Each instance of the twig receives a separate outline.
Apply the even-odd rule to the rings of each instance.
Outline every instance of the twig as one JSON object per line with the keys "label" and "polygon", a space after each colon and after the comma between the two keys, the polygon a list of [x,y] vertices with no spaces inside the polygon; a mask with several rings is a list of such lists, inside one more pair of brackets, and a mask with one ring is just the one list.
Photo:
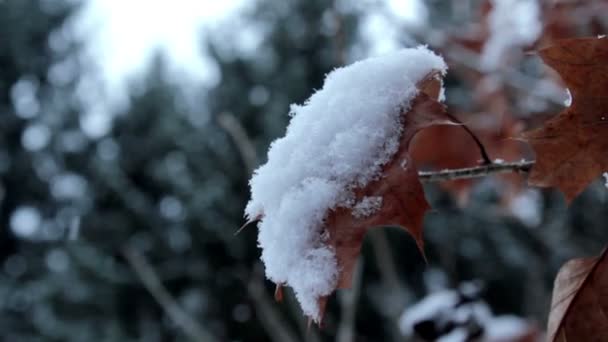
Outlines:
{"label": "twig", "polygon": [[390,334],[394,340],[398,340],[401,335],[398,329],[399,316],[406,304],[406,296],[408,291],[405,285],[401,280],[398,274],[398,269],[393,256],[391,246],[387,237],[386,231],[379,229],[369,233],[371,244],[377,261],[376,263],[380,271],[383,283],[387,291],[383,292],[383,297],[381,301],[381,311],[389,320]]}
{"label": "twig", "polygon": [[485,148],[477,136],[463,123],[458,119],[452,115],[448,113],[445,114],[452,120],[460,124],[465,131],[470,135],[478,147],[482,158],[483,162],[484,165],[488,165],[492,164],[492,163],[489,157]]}
{"label": "twig", "polygon": [[419,172],[419,178],[422,183],[429,183],[453,180],[477,178],[487,176],[492,174],[509,173],[513,172],[522,173],[526,173],[530,171],[535,162],[523,160],[519,162],[501,163],[494,163],[487,165],[483,165],[474,167],[458,169],[450,169],[439,171]]}
{"label": "twig", "polygon": [[292,315],[296,319],[301,338],[303,342],[321,342],[321,339],[319,335],[318,330],[314,328],[309,325],[309,320],[302,312],[300,305],[296,299],[295,294],[291,288],[285,286],[284,291],[289,291],[289,294],[285,296],[285,301]]}
{"label": "twig", "polygon": [[183,310],[163,285],[152,267],[141,253],[129,248],[125,248],[123,254],[135,272],[139,277],[146,288],[163,309],[169,316],[173,320],[176,325],[180,327],[188,338],[194,341],[201,341],[199,342],[209,341],[213,342],[218,340],[213,335],[200,325],[190,316]]}
{"label": "twig", "polygon": [[341,342],[352,342],[356,340],[356,333],[355,329],[357,305],[358,303],[362,285],[363,264],[363,260],[361,257],[356,264],[353,276],[353,284],[351,290],[344,290],[339,293],[340,304],[342,315],[339,325],[337,334],[336,341]]}
{"label": "twig", "polygon": [[401,293],[403,289],[403,285],[399,278],[396,265],[391,252],[391,248],[385,231],[381,230],[375,230],[369,234],[372,247],[377,260],[378,260],[377,265],[383,279],[391,292]]}
{"label": "twig", "polygon": [[217,117],[217,122],[233,140],[250,175],[257,165],[257,157],[255,148],[245,129],[244,128],[236,117],[230,113],[226,112],[221,114]]}
{"label": "twig", "polygon": [[287,323],[273,304],[272,298],[267,293],[262,279],[256,270],[247,285],[247,289],[250,297],[253,300],[258,318],[268,334],[269,334],[272,341],[283,342],[294,342],[298,341],[296,335],[292,332]]}

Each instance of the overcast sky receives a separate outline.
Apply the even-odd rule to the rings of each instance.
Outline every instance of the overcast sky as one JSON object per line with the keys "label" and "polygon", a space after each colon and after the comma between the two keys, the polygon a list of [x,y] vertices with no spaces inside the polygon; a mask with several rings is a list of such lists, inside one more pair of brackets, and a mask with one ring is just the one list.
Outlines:
{"label": "overcast sky", "polygon": [[[144,70],[157,48],[163,50],[168,59],[171,70],[180,71],[177,81],[187,85],[184,81],[193,81],[199,84],[211,84],[219,80],[216,65],[201,49],[205,28],[213,28],[253,4],[256,0],[72,0],[85,2],[83,8],[74,22],[73,31],[85,44],[87,59],[96,65],[98,73],[89,83],[95,84],[95,78],[101,77],[107,97],[102,97],[95,91],[87,91],[87,75],[82,75],[84,90],[80,92],[85,112],[82,117],[81,126],[91,137],[100,137],[107,133],[114,114],[123,110],[128,104],[128,89],[125,80],[134,79]],[[401,47],[399,42],[404,33],[398,26],[402,24],[416,26],[426,21],[426,9],[422,0],[362,0],[358,2],[345,2],[358,7],[372,4],[373,11],[363,10],[362,39],[370,43],[371,49],[356,58],[384,53]],[[253,37],[249,34],[244,36],[250,41]]]}
{"label": "overcast sky", "polygon": [[[90,52],[101,67],[106,80],[112,84],[119,82],[126,75],[131,75],[141,70],[150,57],[150,53],[157,47],[164,49],[171,61],[191,71],[194,77],[204,77],[209,66],[200,50],[201,28],[217,24],[252,0],[84,0],[87,4],[77,24],[78,30],[85,33],[89,44]],[[405,22],[415,23],[425,19],[426,14],[420,0],[386,0],[390,12]],[[383,35],[382,20],[370,20],[372,34]]]}
{"label": "overcast sky", "polygon": [[200,34],[203,27],[215,24],[242,6],[245,0],[93,0],[88,0],[76,28],[86,34],[90,52],[101,67],[106,80],[112,84],[141,70],[149,59],[153,50],[158,47],[162,48],[176,65],[181,65],[191,71],[194,77],[203,77],[208,66],[200,49]]}

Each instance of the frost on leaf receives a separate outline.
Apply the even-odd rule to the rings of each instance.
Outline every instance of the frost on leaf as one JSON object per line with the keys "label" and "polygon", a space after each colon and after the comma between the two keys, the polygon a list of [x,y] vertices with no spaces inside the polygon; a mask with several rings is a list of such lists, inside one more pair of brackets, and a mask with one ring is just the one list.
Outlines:
{"label": "frost on leaf", "polygon": [[430,125],[449,122],[444,112],[444,106],[437,101],[442,90],[441,79],[446,70],[443,59],[422,46],[415,49],[405,49],[385,56],[364,60],[336,70],[327,75],[324,85],[302,105],[292,105],[291,119],[285,136],[273,142],[268,152],[268,162],[256,170],[250,182],[251,198],[245,210],[248,221],[258,217],[258,240],[267,277],[276,284],[292,287],[305,314],[318,323],[322,318],[325,300],[335,289],[349,286],[354,264],[367,228],[381,225],[399,225],[406,228],[422,247],[421,219],[428,208],[416,170],[407,152],[410,140],[418,130]]}
{"label": "frost on leaf", "polygon": [[555,281],[550,312],[548,321],[547,336],[547,341],[578,341],[587,340],[592,336],[594,341],[608,341],[608,318],[606,314],[608,310],[608,262],[605,250],[599,257],[576,259],[567,262],[559,271]]}
{"label": "frost on leaf", "polygon": [[558,187],[565,195],[569,202],[573,199],[592,181],[601,175],[603,171],[608,169],[608,65],[608,40],[595,38],[564,39],[539,52],[544,62],[557,71],[572,94],[572,104],[558,115],[545,123],[541,128],[523,134],[523,139],[531,144],[536,154],[536,163],[531,172],[529,183],[536,186],[547,187]]}

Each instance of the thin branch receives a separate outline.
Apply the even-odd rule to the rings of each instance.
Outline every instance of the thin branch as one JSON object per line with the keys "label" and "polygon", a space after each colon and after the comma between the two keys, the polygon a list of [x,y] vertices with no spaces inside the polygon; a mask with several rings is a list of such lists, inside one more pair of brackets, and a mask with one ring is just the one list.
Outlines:
{"label": "thin branch", "polygon": [[301,338],[303,342],[321,342],[321,337],[320,337],[317,329],[309,325],[309,319],[303,314],[299,303],[297,302],[294,291],[290,287],[285,287],[284,291],[289,291],[289,294],[285,296],[285,301],[290,311],[297,322],[298,328],[299,329]]}
{"label": "thin branch", "polygon": [[362,285],[363,263],[363,259],[360,257],[356,264],[353,276],[353,284],[351,289],[342,291],[338,294],[341,308],[342,316],[338,328],[336,339],[339,342],[352,342],[356,340],[356,328],[355,330],[357,305],[359,300]]}
{"label": "thin branch", "polygon": [[483,162],[484,165],[488,165],[492,164],[490,157],[489,157],[485,148],[477,136],[461,121],[457,118],[450,114],[446,112],[446,115],[452,120],[460,124],[465,131],[470,135],[478,147],[482,158]]}
{"label": "thin branch", "polygon": [[[272,341],[281,342],[296,342],[298,340],[294,332],[290,329],[288,324],[274,305],[271,297],[266,292],[263,279],[256,269],[247,285],[247,289],[250,297],[253,301],[258,318]],[[261,268],[261,266],[257,266],[256,268]]]}
{"label": "thin branch", "polygon": [[402,293],[403,289],[403,285],[400,280],[393,256],[391,252],[389,241],[384,230],[376,230],[369,233],[369,238],[377,260],[377,264],[383,280],[386,284],[390,291],[397,293]]}
{"label": "thin branch", "polygon": [[389,320],[390,334],[394,340],[400,340],[401,334],[398,328],[398,323],[400,315],[407,302],[407,296],[408,291],[405,284],[401,280],[398,273],[398,268],[394,259],[391,246],[388,239],[386,231],[382,229],[378,229],[370,232],[369,236],[376,260],[376,264],[379,268],[381,274],[383,285],[386,286],[380,301],[380,309],[382,314]]}
{"label": "thin branch", "polygon": [[230,113],[226,112],[221,114],[217,118],[217,122],[233,140],[240,154],[249,174],[251,174],[257,165],[257,157],[255,148],[245,129],[236,117]]}
{"label": "thin branch", "polygon": [[493,174],[508,173],[528,173],[531,169],[535,162],[523,160],[519,162],[501,163],[494,163],[487,165],[483,165],[474,167],[458,169],[450,169],[439,171],[419,172],[419,178],[422,183],[429,183],[453,180],[464,179],[479,178]]}
{"label": "thin branch", "polygon": [[210,341],[217,341],[217,339],[183,310],[163,285],[152,267],[142,254],[130,248],[125,248],[123,254],[135,272],[139,277],[146,288],[163,309],[174,322],[178,326],[179,326],[190,340],[199,342]]}

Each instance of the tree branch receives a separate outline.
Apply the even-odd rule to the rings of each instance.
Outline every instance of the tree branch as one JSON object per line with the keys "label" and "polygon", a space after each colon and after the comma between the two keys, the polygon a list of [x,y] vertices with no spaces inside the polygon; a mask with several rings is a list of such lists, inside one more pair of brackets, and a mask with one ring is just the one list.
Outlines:
{"label": "tree branch", "polygon": [[347,290],[342,290],[338,295],[339,300],[342,313],[337,332],[336,341],[341,342],[351,342],[356,341],[356,316],[357,306],[361,291],[363,275],[363,259],[360,257],[356,264],[353,276],[353,283],[351,289]]}
{"label": "tree branch", "polygon": [[230,113],[226,112],[217,116],[217,122],[233,140],[239,152],[244,163],[247,168],[248,174],[251,174],[257,165],[257,157],[255,147],[245,129],[236,117]]}
{"label": "tree branch", "polygon": [[488,165],[492,164],[490,157],[488,155],[486,150],[484,146],[476,135],[465,124],[457,118],[450,114],[451,113],[446,112],[446,115],[452,120],[460,124],[463,129],[470,135],[478,147],[483,161],[483,165]]}
{"label": "tree branch", "polygon": [[218,341],[215,337],[185,312],[175,300],[161,282],[155,271],[142,254],[128,247],[124,249],[123,254],[135,272],[139,277],[146,288],[163,309],[174,322],[178,326],[180,327],[188,338],[193,341],[201,342]]}
{"label": "tree branch", "polygon": [[501,163],[494,163],[487,165],[483,165],[474,167],[458,169],[450,169],[439,171],[419,172],[419,178],[422,183],[429,183],[453,180],[477,178],[487,176],[492,174],[509,173],[513,172],[520,173],[526,173],[530,171],[535,162],[523,160],[519,162]]}
{"label": "tree branch", "polygon": [[247,290],[255,306],[257,317],[260,321],[262,326],[266,331],[272,341],[279,342],[295,342],[299,340],[293,331],[292,331],[279,310],[273,305],[273,301],[266,291],[264,284],[263,275],[260,273],[262,266],[257,263],[256,268],[247,285]]}

